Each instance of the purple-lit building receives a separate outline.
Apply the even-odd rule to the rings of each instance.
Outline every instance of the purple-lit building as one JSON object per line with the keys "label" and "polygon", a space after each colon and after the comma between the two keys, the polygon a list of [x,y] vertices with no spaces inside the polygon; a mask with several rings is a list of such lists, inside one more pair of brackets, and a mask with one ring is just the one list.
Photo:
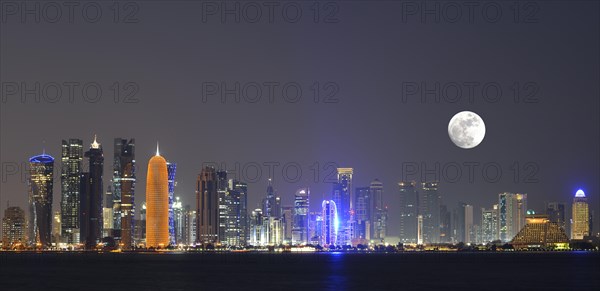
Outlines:
{"label": "purple-lit building", "polygon": [[339,222],[336,204],[333,200],[324,200],[322,203],[322,221],[321,236],[322,240],[321,245],[326,246],[336,245],[337,241]]}

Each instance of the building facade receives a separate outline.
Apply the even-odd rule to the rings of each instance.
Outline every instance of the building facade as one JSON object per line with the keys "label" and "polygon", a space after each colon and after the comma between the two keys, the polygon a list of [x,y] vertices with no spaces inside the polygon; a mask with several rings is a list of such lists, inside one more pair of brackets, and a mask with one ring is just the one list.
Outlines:
{"label": "building facade", "polygon": [[585,193],[581,189],[576,192],[574,199],[573,197],[572,212],[571,239],[576,240],[581,240],[585,237],[590,235],[590,226],[589,219],[590,217],[589,212],[589,208],[587,200]]}
{"label": "building facade", "polygon": [[169,203],[168,178],[167,161],[160,155],[157,147],[156,155],[150,159],[148,165],[146,189],[146,247],[161,248],[167,247],[170,243],[169,232]]}
{"label": "building facade", "polygon": [[38,248],[45,248],[51,246],[52,218],[53,189],[54,157],[44,154],[33,157],[29,159],[29,169],[28,190],[29,210],[28,235],[29,245]]}
{"label": "building facade", "polygon": [[61,200],[60,204],[61,216],[61,234],[62,242],[69,244],[75,244],[80,242],[79,224],[80,208],[80,197],[81,179],[83,155],[83,141],[80,139],[70,139],[66,140],[62,140],[61,155]]}
{"label": "building facade", "polygon": [[130,249],[134,242],[135,192],[136,177],[135,154],[135,139],[114,138],[113,180],[113,237],[122,244],[124,249]]}

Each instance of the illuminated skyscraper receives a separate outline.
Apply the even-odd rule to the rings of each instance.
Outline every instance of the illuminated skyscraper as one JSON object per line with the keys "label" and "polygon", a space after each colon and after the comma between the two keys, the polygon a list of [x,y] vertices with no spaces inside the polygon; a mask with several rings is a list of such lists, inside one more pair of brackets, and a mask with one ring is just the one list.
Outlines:
{"label": "illuminated skyscraper", "polygon": [[370,234],[370,239],[378,243],[384,243],[387,231],[387,208],[384,204],[383,199],[383,186],[382,182],[376,179],[371,182],[369,189],[371,209],[370,214]]}
{"label": "illuminated skyscraper", "polygon": [[355,235],[355,239],[364,240],[370,240],[371,238],[372,216],[371,218],[372,207],[371,196],[369,187],[357,187],[354,192],[356,200],[354,204],[355,209],[354,213],[355,229],[354,231]]}
{"label": "illuminated skyscraper", "polygon": [[4,248],[9,249],[15,247],[19,244],[23,246],[25,245],[25,236],[26,226],[25,211],[19,207],[8,207],[4,213],[4,217],[2,220],[2,240]]}
{"label": "illuminated skyscraper", "polygon": [[196,189],[197,223],[197,229],[196,234],[198,243],[214,243],[218,241],[219,227],[219,205],[217,189],[217,178],[215,169],[213,167],[205,166],[202,170],[197,179]]}
{"label": "illuminated skyscraper", "polygon": [[177,164],[167,162],[168,181],[169,203],[169,231],[170,243],[175,246],[176,242],[175,231],[174,210],[173,208],[174,198],[174,193],[176,184],[175,180],[176,172],[176,168]]}
{"label": "illuminated skyscraper", "polygon": [[263,231],[262,230],[263,220],[262,209],[259,208],[252,211],[250,218],[250,235],[249,244],[255,246],[259,246],[263,244],[261,240]]}
{"label": "illuminated skyscraper", "polygon": [[159,154],[158,145],[156,155],[150,159],[148,165],[146,191],[146,247],[163,248],[169,245],[169,203],[168,180],[167,161]]}
{"label": "illuminated skyscraper", "polygon": [[86,249],[95,248],[97,244],[101,242],[103,225],[102,217],[103,211],[102,204],[104,196],[103,187],[103,180],[104,160],[102,147],[97,141],[95,137],[89,151],[85,152],[85,157],[89,158],[89,172],[82,175],[81,185],[80,214],[80,241],[85,245]]}
{"label": "illuminated skyscraper", "polygon": [[29,173],[28,186],[29,208],[30,213],[28,226],[29,228],[28,234],[29,244],[37,248],[46,247],[50,246],[51,242],[52,220],[53,184],[53,180],[54,158],[45,154],[35,156],[29,159]]}
{"label": "illuminated skyscraper", "polygon": [[499,239],[504,242],[508,242],[524,227],[527,205],[527,194],[500,193],[498,206],[499,208]]}
{"label": "illuminated skyscraper", "polygon": [[571,239],[576,240],[582,240],[586,236],[590,236],[590,226],[589,219],[590,217],[589,212],[589,208],[585,194],[580,188],[576,193],[574,199],[573,197],[572,212]]}
{"label": "illuminated skyscraper", "polygon": [[129,139],[115,138],[114,142],[113,188],[113,221],[113,235],[117,241],[118,239],[125,249],[129,249],[133,245],[134,229],[135,205],[134,197],[135,191],[136,174],[135,159],[135,139]]}
{"label": "illuminated skyscraper", "polygon": [[67,140],[62,140],[61,157],[61,202],[60,206],[61,212],[61,233],[62,241],[69,244],[79,243],[80,239],[79,226],[80,206],[80,194],[82,166],[83,152],[83,143],[81,139],[71,139]]}
{"label": "illuminated skyscraper", "polygon": [[113,205],[114,201],[113,200],[112,187],[110,184],[104,196],[103,215],[103,226],[102,237],[109,237],[113,236],[113,226],[114,222],[113,213]]}
{"label": "illuminated skyscraper", "polygon": [[184,244],[186,240],[185,236],[186,232],[185,221],[186,223],[186,217],[184,209],[181,200],[180,202],[180,197],[176,197],[175,201],[173,203],[174,222],[175,238],[175,244],[179,245],[180,244]]}
{"label": "illuminated skyscraper", "polygon": [[417,217],[418,213],[416,183],[414,182],[403,182],[398,183],[399,188],[400,208],[400,243],[417,243]]}
{"label": "illuminated skyscraper", "polygon": [[439,217],[440,213],[440,195],[438,191],[438,182],[422,182],[422,187],[418,193],[418,213],[423,216],[423,239],[425,243],[439,243],[440,237],[440,221]]}
{"label": "illuminated skyscraper", "polygon": [[482,243],[486,243],[494,241],[498,239],[498,205],[496,204],[490,209],[482,208],[481,212],[482,212],[481,224],[482,226]]}
{"label": "illuminated skyscraper", "polygon": [[307,188],[303,188],[296,191],[295,195],[294,206],[293,220],[292,239],[292,243],[297,245],[302,244],[307,244],[309,239],[308,218],[309,210],[309,206],[310,190]]}
{"label": "illuminated skyscraper", "polygon": [[226,195],[224,200],[226,207],[226,214],[224,238],[224,243],[231,246],[243,246],[247,245],[248,235],[247,198],[247,184],[229,178]]}
{"label": "illuminated skyscraper", "polygon": [[338,237],[337,233],[339,224],[336,205],[333,200],[324,200],[322,203],[322,211],[321,240],[322,238],[321,245],[324,246],[338,245],[336,241]]}
{"label": "illuminated skyscraper", "polygon": [[353,168],[337,168],[337,181],[333,186],[333,190],[332,197],[336,205],[340,222],[340,226],[338,232],[339,237],[337,243],[341,245],[347,245],[351,244],[351,239],[355,237],[354,230],[355,225],[354,218],[354,209],[355,199],[353,191],[352,179],[353,173]]}

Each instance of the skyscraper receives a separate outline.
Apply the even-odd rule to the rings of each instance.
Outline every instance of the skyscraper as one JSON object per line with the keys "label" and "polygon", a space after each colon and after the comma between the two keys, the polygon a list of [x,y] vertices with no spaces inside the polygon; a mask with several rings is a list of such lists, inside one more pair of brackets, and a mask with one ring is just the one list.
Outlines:
{"label": "skyscraper", "polygon": [[499,239],[504,242],[510,241],[524,226],[527,207],[527,194],[517,194],[505,192],[499,194],[499,201],[498,205],[499,209]]}
{"label": "skyscraper", "polygon": [[356,200],[354,204],[355,209],[354,213],[355,229],[354,231],[355,235],[355,239],[363,240],[367,240],[367,241],[371,239],[372,215],[372,199],[370,191],[370,187],[357,187],[354,192]]}
{"label": "skyscraper", "polygon": [[339,223],[335,201],[331,200],[324,200],[322,203],[322,213],[321,240],[322,238],[321,246],[333,246],[337,245],[338,234],[337,234]]}
{"label": "skyscraper", "polygon": [[387,232],[387,208],[383,201],[383,186],[382,182],[376,179],[371,182],[369,189],[371,209],[370,214],[371,227],[370,228],[370,239],[378,243],[384,243]]}
{"label": "skyscraper", "polygon": [[19,207],[8,207],[4,213],[4,217],[2,220],[2,240],[4,248],[9,249],[18,245],[24,246],[26,242],[25,241],[26,222],[24,210]]}
{"label": "skyscraper", "polygon": [[292,206],[283,206],[282,208],[283,232],[283,237],[284,243],[288,244],[292,242],[293,219],[294,207]]}
{"label": "skyscraper", "polygon": [[176,183],[175,181],[176,169],[177,164],[167,162],[168,182],[169,204],[169,232],[170,244],[175,245],[176,243],[175,230],[174,211],[173,207],[174,199],[174,194]]}
{"label": "skyscraper", "polygon": [[150,159],[148,165],[146,191],[146,247],[163,248],[168,246],[170,242],[169,237],[169,203],[168,178],[167,161],[160,155],[157,144],[156,155]]}
{"label": "skyscraper", "polygon": [[247,200],[247,184],[229,178],[225,202],[227,211],[225,227],[226,228],[224,237],[225,237],[224,243],[231,246],[243,246],[247,245],[248,235]]}
{"label": "skyscraper", "polygon": [[482,243],[486,243],[494,241],[498,239],[498,205],[496,204],[490,209],[482,208],[481,212],[482,212],[481,224],[482,228]]}
{"label": "skyscraper", "polygon": [[113,184],[113,221],[113,235],[115,239],[120,241],[124,249],[129,249],[133,244],[134,228],[135,206],[134,196],[135,194],[136,170],[135,165],[135,139],[130,139],[114,138],[114,144]]}
{"label": "skyscraper", "polygon": [[308,218],[309,210],[309,206],[310,190],[307,188],[303,188],[296,191],[295,195],[294,204],[293,222],[292,237],[292,243],[296,245],[303,244],[307,244],[309,239]]}
{"label": "skyscraper", "polygon": [[83,179],[81,180],[82,186],[80,204],[80,241],[85,245],[86,249],[95,248],[98,243],[101,242],[102,236],[103,222],[102,217],[103,211],[102,204],[104,196],[103,187],[103,180],[104,160],[102,148],[95,137],[89,151],[85,152],[85,157],[89,158],[89,172],[82,175]]}
{"label": "skyscraper", "polygon": [[81,139],[70,139],[68,140],[62,140],[61,157],[61,201],[60,205],[61,213],[61,233],[62,241],[68,244],[80,243],[79,223],[80,209],[80,194],[82,166],[83,152],[83,143]]}
{"label": "skyscraper", "polygon": [[453,220],[454,234],[454,238],[455,242],[459,242],[468,243],[474,242],[475,238],[473,234],[473,206],[463,202],[459,202],[457,207],[454,211]]}
{"label": "skyscraper", "polygon": [[186,227],[185,223],[186,221],[186,217],[182,202],[180,201],[180,197],[176,197],[172,207],[173,208],[174,222],[175,240],[175,244],[182,244],[186,243]]}
{"label": "skyscraper", "polygon": [[399,188],[400,208],[400,243],[417,243],[417,217],[418,213],[416,183],[414,182],[403,182],[398,183]]}
{"label": "skyscraper", "polygon": [[572,212],[571,239],[576,240],[582,240],[586,236],[590,235],[589,211],[589,207],[587,202],[587,198],[584,192],[580,188],[576,193],[574,199],[573,197]]}
{"label": "skyscraper", "polygon": [[353,168],[337,168],[337,181],[333,186],[332,200],[336,203],[340,224],[338,231],[339,236],[337,243],[341,245],[347,245],[351,243],[351,239],[355,236],[353,227],[355,226],[354,219],[354,204],[355,204],[352,185]]}
{"label": "skyscraper", "polygon": [[214,167],[205,166],[202,170],[197,179],[196,189],[197,227],[196,235],[198,243],[214,243],[218,241],[219,227],[219,208],[217,188],[217,179]]}
{"label": "skyscraper", "polygon": [[438,191],[438,182],[424,182],[418,194],[418,213],[423,216],[423,238],[425,243],[439,243],[440,235],[440,221],[439,217],[440,213],[440,195]]}
{"label": "skyscraper", "polygon": [[44,154],[33,157],[29,159],[29,171],[28,188],[29,208],[30,212],[28,225],[29,229],[28,234],[29,244],[37,248],[42,248],[50,246],[51,242],[52,220],[53,184],[54,157]]}
{"label": "skyscraper", "polygon": [[104,195],[103,214],[103,226],[102,237],[113,237],[113,226],[114,222],[113,213],[113,202],[114,204],[113,197],[112,186],[108,184],[108,188]]}
{"label": "skyscraper", "polygon": [[262,213],[262,209],[258,208],[254,210],[253,210],[250,216],[249,225],[250,223],[250,233],[249,244],[254,246],[258,246],[262,244],[261,240],[262,232],[262,219],[263,221]]}
{"label": "skyscraper", "polygon": [[227,172],[222,170],[216,171],[216,185],[218,200],[218,237],[217,241],[221,242],[225,244],[226,240],[227,224],[229,220],[229,216],[230,212],[228,203],[225,201],[229,200],[228,193],[228,189]]}

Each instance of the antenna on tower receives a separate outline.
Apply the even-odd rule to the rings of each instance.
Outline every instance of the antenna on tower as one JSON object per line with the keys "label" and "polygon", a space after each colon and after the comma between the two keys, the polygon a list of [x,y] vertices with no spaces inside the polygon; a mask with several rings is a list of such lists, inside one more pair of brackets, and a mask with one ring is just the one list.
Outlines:
{"label": "antenna on tower", "polygon": [[159,143],[157,140],[156,152],[156,156],[157,156],[161,155],[159,153]]}

